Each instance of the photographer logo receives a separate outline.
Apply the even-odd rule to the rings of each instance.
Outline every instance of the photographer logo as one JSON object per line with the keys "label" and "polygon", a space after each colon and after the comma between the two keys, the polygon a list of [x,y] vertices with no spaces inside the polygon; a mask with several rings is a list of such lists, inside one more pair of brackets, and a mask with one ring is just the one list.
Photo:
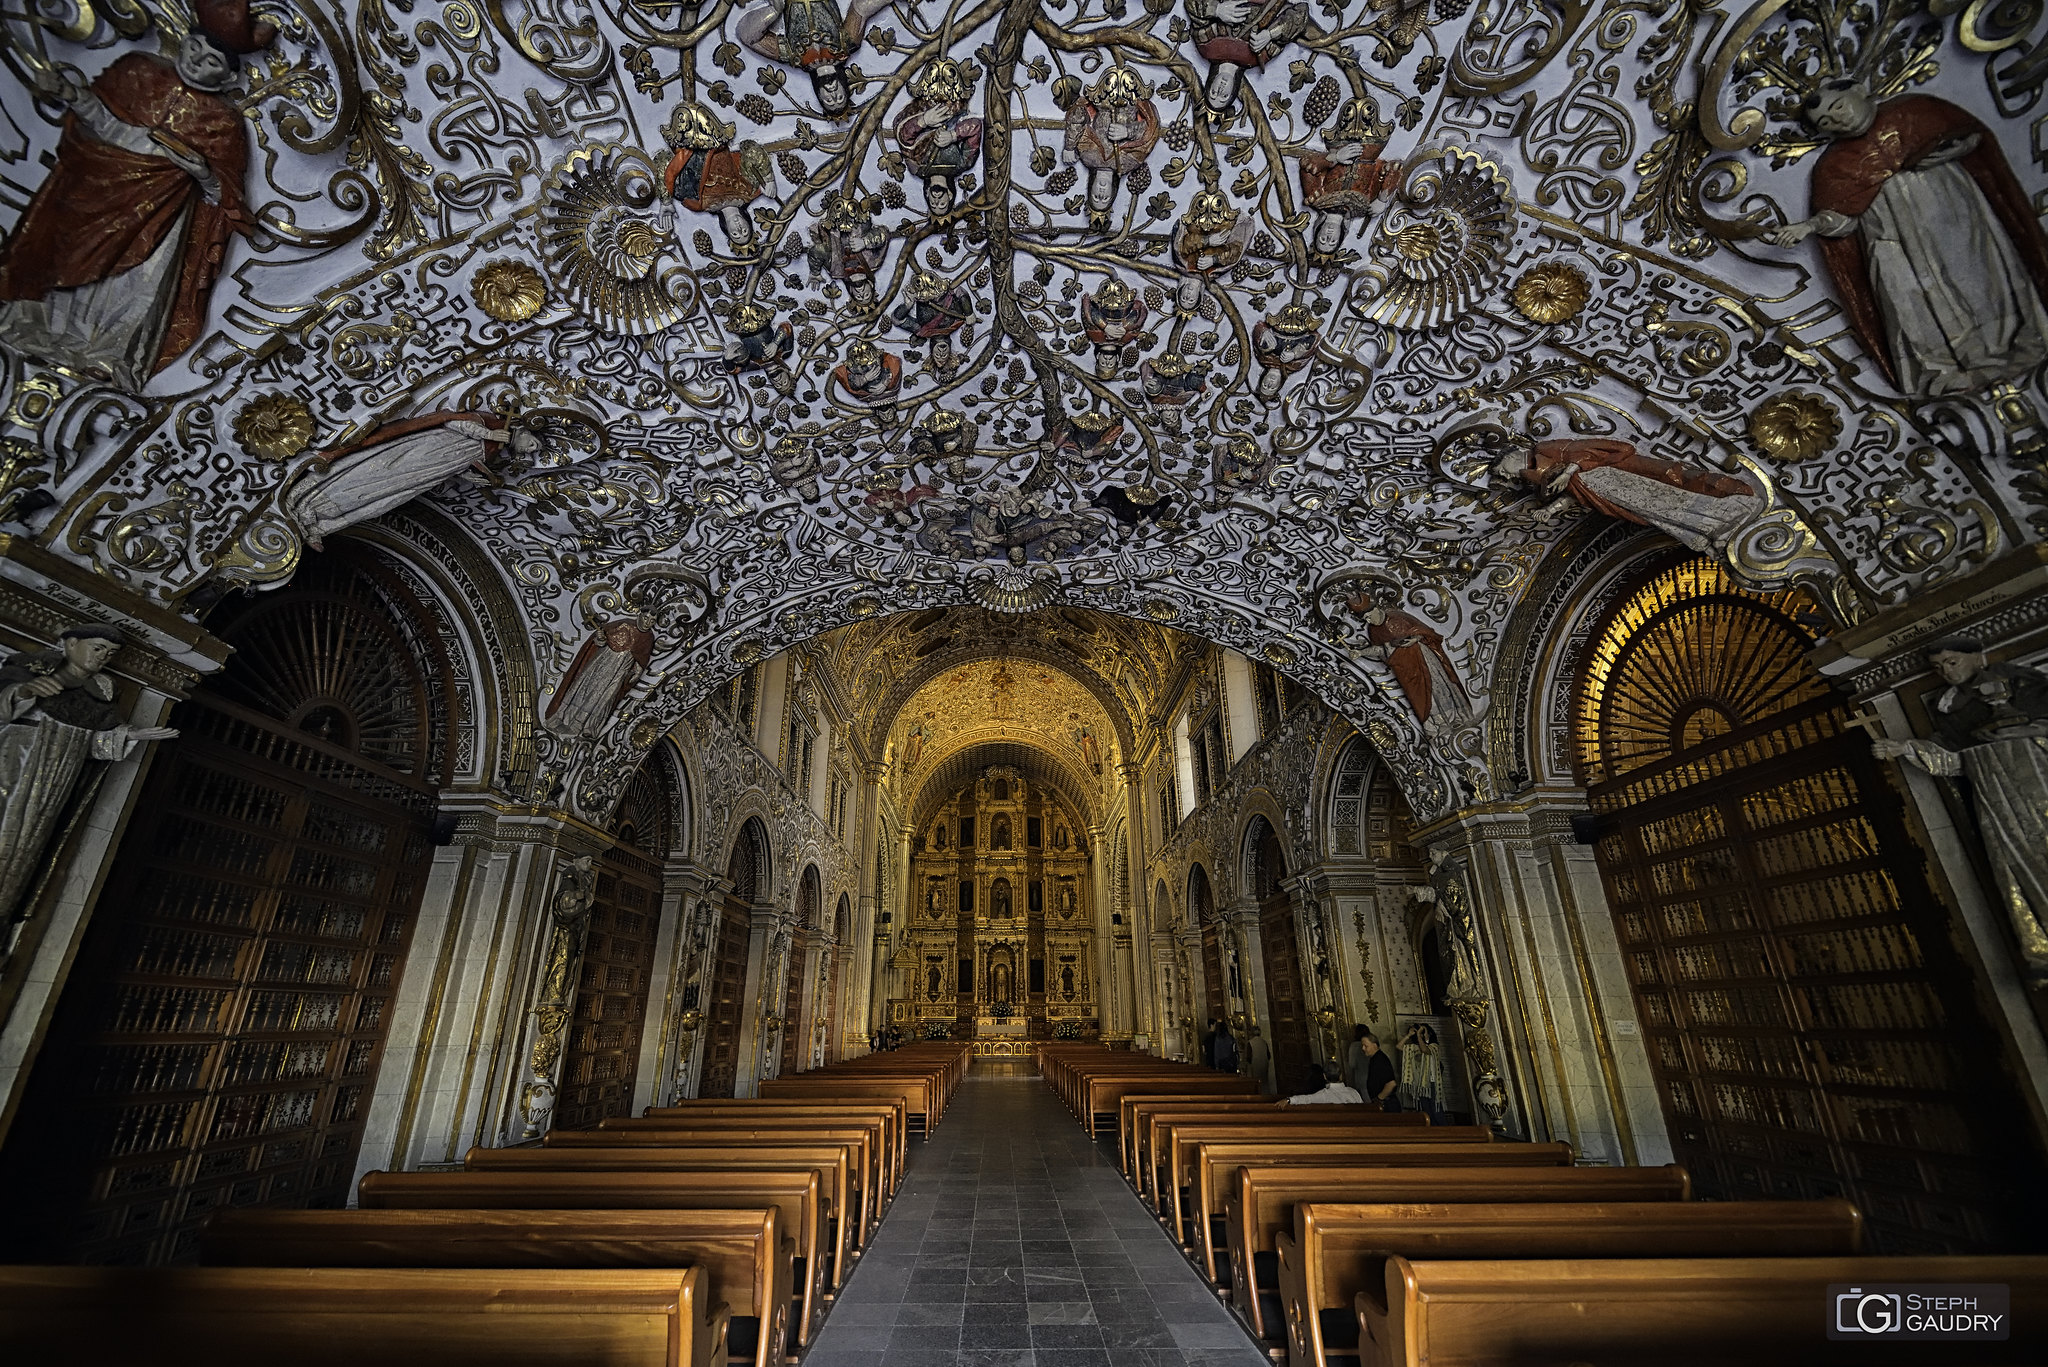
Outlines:
{"label": "photographer logo", "polygon": [[1996,1284],[1919,1284],[1849,1285],[1837,1284],[1827,1287],[1827,1337],[1832,1340],[1952,1340],[2003,1341],[2010,1337],[2009,1287]]}

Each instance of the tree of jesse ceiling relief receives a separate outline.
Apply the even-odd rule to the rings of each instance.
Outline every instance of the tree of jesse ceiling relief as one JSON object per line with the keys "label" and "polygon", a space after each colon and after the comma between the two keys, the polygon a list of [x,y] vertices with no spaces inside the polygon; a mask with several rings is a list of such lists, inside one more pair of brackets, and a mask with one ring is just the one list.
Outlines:
{"label": "tree of jesse ceiling relief", "polygon": [[[0,197],[18,211],[0,255],[0,347],[7,352],[0,513],[57,552],[179,608],[287,580],[308,546],[425,493],[464,524],[510,575],[550,694],[596,641],[651,632],[607,718],[541,741],[541,778],[589,813],[607,809],[647,744],[732,668],[849,620],[967,599],[1003,612],[1065,602],[1173,624],[1271,660],[1366,726],[1425,820],[1494,789],[1480,757],[1495,649],[1543,551],[1582,517],[1654,527],[1759,585],[1806,581],[1849,623],[2042,535],[2048,254],[2031,201],[2047,181],[2030,153],[2048,56],[2037,8],[1767,0],[1746,6],[1374,0],[791,0],[427,5],[54,0],[0,21],[13,77],[0,136]],[[1419,704],[1413,646],[1387,623],[1422,622],[1433,683]]]}

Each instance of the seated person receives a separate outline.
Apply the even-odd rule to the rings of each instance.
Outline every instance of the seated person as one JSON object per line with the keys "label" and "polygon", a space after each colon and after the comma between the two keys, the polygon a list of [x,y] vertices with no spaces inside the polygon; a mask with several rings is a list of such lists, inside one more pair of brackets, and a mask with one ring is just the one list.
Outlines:
{"label": "seated person", "polygon": [[1364,1103],[1364,1098],[1357,1090],[1343,1082],[1341,1071],[1334,1063],[1317,1066],[1311,1080],[1321,1084],[1319,1089],[1290,1097],[1286,1104],[1294,1105],[1311,1104],[1341,1104],[1358,1105]]}

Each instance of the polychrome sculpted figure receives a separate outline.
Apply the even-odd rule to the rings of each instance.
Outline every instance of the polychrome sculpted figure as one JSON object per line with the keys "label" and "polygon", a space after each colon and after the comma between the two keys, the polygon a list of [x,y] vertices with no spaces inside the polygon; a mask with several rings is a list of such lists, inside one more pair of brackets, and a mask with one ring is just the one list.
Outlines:
{"label": "polychrome sculpted figure", "polygon": [[896,416],[903,377],[903,366],[900,357],[882,350],[869,340],[859,340],[848,349],[846,361],[833,370],[832,377],[853,401],[867,408],[882,421],[893,421]]}
{"label": "polychrome sculpted figure", "polygon": [[1233,107],[1244,70],[1260,68],[1305,30],[1309,18],[1308,5],[1297,0],[1187,0],[1186,8],[1198,52],[1214,65],[1203,90],[1203,100],[1212,112],[1226,115]]}
{"label": "polychrome sculpted figure", "polygon": [[1319,327],[1315,314],[1302,303],[1290,303],[1275,314],[1261,320],[1253,329],[1252,348],[1262,367],[1255,391],[1258,398],[1267,405],[1275,402],[1287,377],[1306,368],[1313,358],[1319,339]]}
{"label": "polychrome sculpted figure", "polygon": [[1678,462],[1640,454],[1630,443],[1604,439],[1533,441],[1512,437],[1494,469],[1495,476],[1536,486],[1552,499],[1567,497],[1592,511],[1661,530],[1692,550],[1725,557],[1730,540],[1740,528],[1764,510],[1764,502],[1746,481]]}
{"label": "polychrome sculpted figure", "polygon": [[1932,696],[1929,708],[1934,734],[1933,739],[1876,740],[1872,748],[1880,759],[1902,759],[1937,777],[1965,777],[1994,880],[1993,899],[2003,907],[2014,930],[2028,976],[2035,984],[2048,980],[2048,674],[2037,668],[1989,663],[1982,641],[1966,637],[1938,642],[1926,649],[1926,657],[1947,687]]}
{"label": "polychrome sculpted figure", "polygon": [[1804,117],[1830,144],[1815,164],[1810,189],[1812,216],[1763,235],[1774,245],[1791,246],[1814,234],[1846,314],[1864,348],[1899,392],[1920,399],[1975,392],[2025,373],[2048,359],[2048,245],[2031,200],[2012,173],[1992,132],[1963,109],[1930,95],[1908,95],[1878,105],[1863,84],[1845,79],[1826,82],[1805,100]]}
{"label": "polychrome sculpted figure", "polygon": [[875,279],[884,264],[889,234],[875,222],[864,195],[857,193],[840,197],[831,204],[817,230],[810,255],[814,268],[823,269],[830,277],[844,283],[856,311],[865,317],[874,314],[878,303]]}
{"label": "polychrome sculpted figure", "polygon": [[822,111],[831,118],[843,118],[852,108],[851,86],[846,73],[846,62],[860,48],[868,22],[894,0],[854,0],[842,9],[837,0],[768,0],[741,16],[735,33],[741,43],[769,59],[801,68],[809,74]]}
{"label": "polychrome sculpted figure", "polygon": [[[862,502],[899,528],[907,530],[916,524],[918,516],[916,509],[919,504],[938,496],[939,490],[930,483],[919,483],[904,487],[897,484],[893,475],[879,478]],[[921,748],[922,731],[915,733],[915,744]],[[915,764],[914,758],[908,762]]]}
{"label": "polychrome sculpted figure", "polygon": [[979,157],[983,135],[983,120],[966,115],[971,87],[957,62],[942,56],[932,61],[912,86],[914,100],[896,126],[897,143],[910,170],[924,182],[927,209],[937,218],[952,212],[958,201],[957,178],[972,169]]}
{"label": "polychrome sculpted figure", "polygon": [[734,125],[721,120],[702,104],[686,101],[677,105],[663,131],[672,155],[664,173],[664,187],[671,199],[692,211],[718,216],[730,247],[736,255],[748,256],[755,250],[754,226],[745,206],[767,194],[774,184],[773,168],[766,151],[753,141],[743,141],[733,150]]}
{"label": "polychrome sculpted figure", "polygon": [[1139,369],[1140,388],[1147,400],[1166,420],[1169,427],[1178,431],[1182,409],[1202,395],[1211,367],[1207,361],[1190,362],[1177,352],[1170,351],[1141,363]]}
{"label": "polychrome sculpted figure", "polygon": [[88,622],[63,631],[55,647],[14,654],[0,665],[0,926],[5,926],[0,962],[9,956],[30,908],[23,904],[36,883],[51,841],[95,794],[101,770],[92,762],[125,760],[142,743],[176,738],[177,729],[126,726],[112,680],[102,672],[123,645],[122,633],[110,626]]}
{"label": "polychrome sculpted figure", "polygon": [[795,380],[786,363],[795,348],[794,328],[786,321],[777,323],[767,309],[757,304],[747,302],[734,312],[728,322],[732,335],[723,347],[724,364],[729,373],[740,374],[750,370],[762,370],[777,392],[786,396],[794,391]]}
{"label": "polychrome sculpted figure", "polygon": [[1091,230],[1106,232],[1120,179],[1145,164],[1161,133],[1159,118],[1144,82],[1126,66],[1114,65],[1067,110],[1061,159],[1070,164],[1077,160],[1089,172],[1086,191]]}
{"label": "polychrome sculpted figure", "polygon": [[951,371],[957,363],[951,339],[975,314],[975,305],[964,284],[949,285],[939,276],[920,268],[914,273],[908,288],[909,298],[890,315],[891,321],[914,338],[930,343],[932,365],[940,371]]}
{"label": "polychrome sculpted figure", "polygon": [[551,732],[570,738],[588,738],[599,734],[617,706],[650,663],[654,644],[651,620],[644,616],[634,620],[615,620],[604,624],[579,650],[545,710],[542,722]]}
{"label": "polychrome sculpted figure", "polygon": [[1084,333],[1094,348],[1097,378],[1114,381],[1118,375],[1122,350],[1142,336],[1148,313],[1143,300],[1120,279],[1111,276],[1098,291],[1081,296],[1080,315]]}
{"label": "polychrome sculpted figure", "polygon": [[47,66],[34,71],[38,90],[70,107],[51,171],[0,251],[0,302],[0,343],[27,356],[85,371],[136,391],[198,341],[231,238],[239,233],[264,246],[268,240],[249,213],[243,190],[248,160],[248,125],[226,93],[240,70],[240,57],[270,44],[275,26],[250,19],[248,0],[197,0],[195,27],[183,38],[174,61],[134,52],[116,60],[84,88]]}
{"label": "polychrome sculpted figure", "polygon": [[503,446],[521,456],[533,454],[541,444],[531,432],[509,427],[503,419],[484,413],[436,412],[383,424],[353,444],[320,454],[285,490],[279,504],[315,550],[323,549],[327,535],[375,518],[437,487],[467,468],[491,478],[487,462],[495,447]]}
{"label": "polychrome sculpted figure", "polygon": [[1428,731],[1471,720],[1475,711],[1444,645],[1444,637],[1425,622],[1398,607],[1398,595],[1389,594],[1383,601],[1361,591],[1348,597],[1345,605],[1367,625],[1367,645],[1357,651],[1361,657],[1386,662],[1418,720]]}
{"label": "polychrome sculpted figure", "polygon": [[1304,154],[1299,168],[1304,198],[1314,214],[1309,243],[1318,257],[1332,257],[1343,245],[1349,220],[1367,218],[1387,203],[1399,188],[1405,170],[1400,162],[1380,159],[1393,125],[1381,119],[1375,102],[1367,96],[1347,100],[1331,128],[1324,133],[1325,152]]}
{"label": "polychrome sculpted figure", "polygon": [[967,456],[972,453],[976,432],[964,415],[955,410],[938,409],[928,414],[911,437],[910,452],[918,457],[944,465],[948,474],[957,479],[965,477]]}
{"label": "polychrome sculpted figure", "polygon": [[1124,433],[1121,415],[1092,408],[1072,415],[1053,442],[1054,454],[1077,475],[1113,456],[1118,442]]}
{"label": "polychrome sculpted figure", "polygon": [[814,501],[819,497],[820,489],[818,480],[821,464],[816,441],[792,434],[781,438],[768,456],[770,471],[777,482],[792,490],[804,499]]}
{"label": "polychrome sculpted figure", "polygon": [[1252,222],[1232,205],[1219,190],[1202,190],[1195,195],[1189,209],[1176,226],[1172,240],[1173,257],[1184,273],[1176,291],[1176,307],[1183,315],[1192,315],[1198,308],[1203,287],[1219,273],[1228,271],[1242,259],[1252,234]]}

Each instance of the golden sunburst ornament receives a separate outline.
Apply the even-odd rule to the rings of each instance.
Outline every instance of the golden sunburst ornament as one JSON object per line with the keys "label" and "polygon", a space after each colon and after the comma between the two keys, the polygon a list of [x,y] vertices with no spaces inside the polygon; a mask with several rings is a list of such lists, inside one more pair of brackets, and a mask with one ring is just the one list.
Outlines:
{"label": "golden sunburst ornament", "polygon": [[1797,462],[1808,460],[1825,453],[1842,433],[1842,420],[1836,407],[1822,395],[1804,391],[1785,391],[1766,400],[1751,412],[1748,421],[1748,435],[1765,454],[1780,461]]}
{"label": "golden sunburst ornament", "polygon": [[315,420],[307,404],[296,396],[279,393],[268,393],[256,397],[243,407],[233,420],[232,430],[239,444],[250,454],[264,459],[285,460],[302,453],[311,443],[315,430]]}
{"label": "golden sunburst ornament", "polygon": [[1156,598],[1147,601],[1143,606],[1147,616],[1156,621],[1167,622],[1177,620],[1181,614],[1181,608],[1170,600]]}
{"label": "golden sunburst ornament", "polygon": [[1514,307],[1525,317],[1538,324],[1553,325],[1570,321],[1584,309],[1590,298],[1590,283],[1579,269],[1562,263],[1552,262],[1537,265],[1524,272],[1515,283],[1511,296]]}
{"label": "golden sunburst ornament", "polygon": [[501,322],[522,322],[535,317],[546,303],[548,287],[538,269],[523,261],[500,258],[485,263],[471,280],[471,293],[480,308],[490,317]]}

